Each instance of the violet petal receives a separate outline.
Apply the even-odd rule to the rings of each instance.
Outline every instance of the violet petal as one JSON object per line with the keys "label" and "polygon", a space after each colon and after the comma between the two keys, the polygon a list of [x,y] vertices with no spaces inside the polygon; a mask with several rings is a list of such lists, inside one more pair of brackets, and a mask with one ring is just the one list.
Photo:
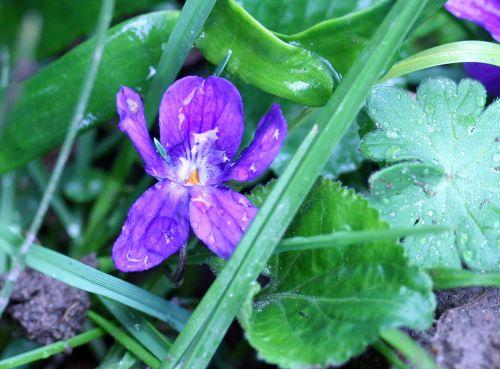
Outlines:
{"label": "violet petal", "polygon": [[230,257],[257,212],[257,208],[244,196],[232,190],[226,188],[206,187],[195,187],[190,188],[191,198],[189,208],[189,216],[190,222],[196,236],[204,242],[210,250],[220,257],[225,258]]}
{"label": "violet petal", "polygon": [[474,22],[489,31],[494,39],[500,42],[500,0],[449,0],[445,5],[446,9],[454,15],[459,18],[465,19]]}
{"label": "violet petal", "polygon": [[257,128],[255,136],[250,145],[242,152],[240,157],[229,171],[226,178],[241,181],[249,181],[255,179],[267,169],[277,155],[286,137],[287,131],[287,126],[279,105],[273,104],[270,109],[261,120]]}
{"label": "violet petal", "polygon": [[485,86],[489,93],[498,97],[500,97],[500,67],[488,64],[480,63],[463,63],[467,73],[470,77],[479,81]]}
{"label": "violet petal", "polygon": [[160,107],[160,134],[162,144],[168,149],[180,144],[185,146],[186,150],[190,150],[199,134],[210,133],[217,136],[217,143],[229,159],[233,158],[241,142],[243,131],[243,109],[241,97],[235,86],[230,82],[222,78],[216,77],[203,78],[194,76],[189,76],[179,80],[169,87],[163,96]]}
{"label": "violet petal", "polygon": [[121,233],[114,245],[112,254],[114,263],[117,269],[125,272],[146,270],[157,265],[181,248],[187,241],[189,232],[188,215],[188,190],[184,187],[164,179],[148,189],[131,207]]}
{"label": "violet petal", "polygon": [[119,128],[129,136],[136,149],[144,161],[145,167],[145,171],[150,175],[159,178],[164,178],[168,177],[169,169],[165,161],[158,155],[149,135],[147,128],[142,101],[138,94],[128,87],[122,86],[119,91],[116,98],[117,102],[117,108],[120,119]]}

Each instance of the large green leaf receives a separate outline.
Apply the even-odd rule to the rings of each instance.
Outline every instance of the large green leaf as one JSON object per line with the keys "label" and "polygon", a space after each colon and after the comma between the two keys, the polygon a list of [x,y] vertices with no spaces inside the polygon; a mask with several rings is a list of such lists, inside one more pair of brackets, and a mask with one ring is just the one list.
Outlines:
{"label": "large green leaf", "polygon": [[486,100],[486,91],[479,83],[471,80],[462,80],[458,86],[448,79],[433,79],[421,84],[415,98],[405,91],[390,87],[382,87],[374,90],[367,104],[368,112],[377,124],[378,129],[366,135],[360,148],[368,158],[394,164],[371,176],[372,201],[393,226],[420,226],[424,224],[450,224],[455,231],[436,235],[410,237],[405,240],[404,244],[410,257],[415,263],[425,266],[440,266],[460,268],[462,262],[470,268],[478,270],[500,270],[500,250],[499,223],[500,192],[499,179],[500,143],[499,134],[500,100],[494,103],[483,111]]}
{"label": "large green leaf", "polygon": [[[212,62],[218,63],[226,54],[229,47],[234,51],[228,67],[246,81],[264,90],[305,104],[322,105],[330,95],[333,84],[328,68],[318,57],[303,49],[284,43],[256,22],[242,9],[229,0],[221,0],[213,11],[199,40],[198,45]],[[41,71],[31,79],[22,84],[22,96],[11,112],[0,139],[0,173],[19,166],[51,149],[62,141],[76,98],[76,91],[82,82],[86,66],[92,50],[94,40],[88,40]],[[121,85],[128,85],[145,92],[149,84],[149,78],[155,74],[155,67],[158,63],[163,45],[167,40],[178,16],[178,12],[157,12],[138,17],[116,26],[108,32],[103,60],[81,129],[109,120],[115,113],[114,101],[116,92]],[[129,55],[141,55],[136,58]],[[235,36],[234,29],[239,29]],[[228,35],[235,38],[227,39]]]}
{"label": "large green leaf", "polygon": [[[357,12],[351,13],[339,18],[330,19],[319,23],[301,32],[290,35],[278,35],[282,40],[300,46],[313,52],[329,61],[334,69],[341,75],[347,73],[353,63],[371,38],[374,30],[378,26],[393,4],[395,0],[385,0],[381,1],[370,1],[375,5]],[[442,5],[442,1],[435,1],[428,4],[414,27],[415,28],[426,20],[438,10]],[[401,58],[398,54],[394,59]]]}
{"label": "large green leaf", "polygon": [[351,13],[360,11],[384,0],[359,0],[343,1],[319,0],[239,0],[243,7],[262,24],[273,31],[288,34],[296,33],[304,30],[326,19],[342,17]]}
{"label": "large green leaf", "polygon": [[287,42],[299,45],[323,57],[330,62],[334,69],[341,74],[347,73],[353,62],[359,55],[373,35],[373,30],[377,28],[381,21],[385,16],[395,1],[390,0],[385,0],[379,4],[364,10],[341,17],[322,22],[303,31],[292,35],[280,35],[281,39]]}
{"label": "large green leaf", "polygon": [[[99,13],[100,0],[85,0],[84,4],[78,1],[70,0],[39,0],[35,1],[29,0],[7,0],[0,2],[0,44],[12,46],[15,41],[23,15],[29,10],[35,10],[40,14],[43,20],[43,26],[37,51],[39,57],[47,56],[65,47],[79,37],[85,35],[94,29],[96,20]],[[149,8],[165,0],[117,0],[114,13],[114,19]]]}
{"label": "large green leaf", "polygon": [[[266,271],[271,281],[249,301],[239,318],[250,342],[265,360],[287,368],[322,367],[341,364],[353,356],[361,353],[367,346],[378,339],[380,330],[391,327],[407,326],[421,330],[431,324],[434,305],[430,279],[416,268],[409,266],[402,247],[394,241],[377,241],[361,244],[341,245],[325,249],[281,253],[271,258]],[[321,179],[311,191],[287,232],[287,236],[309,236],[347,230],[366,230],[387,229],[387,224],[379,220],[378,212],[363,198],[333,182]]]}
{"label": "large green leaf", "polygon": [[[22,97],[10,113],[9,119],[3,130],[0,140],[0,173],[21,165],[53,148],[61,142],[64,136],[78,97],[78,91],[82,82],[93,49],[94,39],[76,48],[44,69],[22,85]],[[114,99],[116,93],[121,85],[127,85],[142,91],[148,83],[148,76],[153,74],[161,53],[161,44],[167,40],[177,18],[177,12],[159,12],[138,17],[117,26],[108,31],[102,62],[84,120],[82,122],[82,129],[108,120],[115,115]],[[140,57],[129,57],[132,55],[140,55]]]}
{"label": "large green leaf", "polygon": [[231,49],[232,54],[226,67],[229,71],[238,75],[243,81],[251,84],[265,91],[306,105],[317,106],[324,105],[332,93],[333,81],[329,68],[319,57],[312,55],[309,51],[281,40],[251,17],[244,9],[232,0],[219,0],[213,9],[211,14],[204,26],[204,30],[197,42],[197,46],[208,60],[214,64],[220,63]]}
{"label": "large green leaf", "polygon": [[[232,0],[220,0],[214,8],[198,41],[197,45],[212,63],[219,63],[230,48],[233,52],[227,68],[244,81],[270,93],[307,105],[322,105],[330,95],[333,83],[329,68],[313,53],[300,47],[283,42],[259,24],[254,19]],[[76,91],[82,81],[86,63],[91,54],[93,40],[89,40],[47,67],[22,85],[23,94],[11,113],[0,141],[0,172],[4,172],[21,165],[57,146],[62,140],[76,97]],[[102,65],[85,118],[82,123],[82,128],[103,123],[113,117],[115,112],[114,97],[119,86],[125,84],[145,92],[160,57],[162,45],[166,43],[177,17],[177,12],[157,12],[138,17],[116,26],[109,31]],[[363,11],[320,24],[321,31],[316,27],[296,36],[284,37],[285,41],[296,42],[304,36],[310,41],[300,43],[330,61],[343,73],[350,67],[374,29],[385,15],[392,0],[387,1]],[[131,59],[130,55],[142,55]]]}

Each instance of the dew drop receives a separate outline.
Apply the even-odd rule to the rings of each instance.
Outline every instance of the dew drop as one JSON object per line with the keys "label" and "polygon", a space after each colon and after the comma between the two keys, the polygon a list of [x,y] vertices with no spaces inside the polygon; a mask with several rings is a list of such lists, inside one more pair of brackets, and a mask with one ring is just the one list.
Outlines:
{"label": "dew drop", "polygon": [[399,134],[395,131],[386,131],[386,137],[391,139],[395,139],[399,137]]}
{"label": "dew drop", "polygon": [[127,106],[129,110],[133,113],[137,113],[138,111],[138,103],[132,99],[128,98],[129,99],[126,99]]}

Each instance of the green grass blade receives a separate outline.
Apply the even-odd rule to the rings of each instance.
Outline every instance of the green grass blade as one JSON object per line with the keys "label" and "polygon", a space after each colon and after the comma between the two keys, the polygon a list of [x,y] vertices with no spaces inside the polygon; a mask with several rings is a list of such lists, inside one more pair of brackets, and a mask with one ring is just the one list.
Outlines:
{"label": "green grass blade", "polygon": [[390,364],[396,369],[412,369],[411,367],[407,365],[401,360],[396,352],[389,346],[385,343],[385,342],[381,341],[376,342],[373,346],[379,353],[383,355]]}
{"label": "green grass blade", "polygon": [[174,81],[194,43],[197,38],[214,5],[217,0],[187,0],[183,7],[178,20],[173,29],[159,62],[156,75],[152,81],[145,102],[145,111],[149,122],[154,120],[162,95],[168,86]]}
{"label": "green grass blade", "polygon": [[104,49],[106,31],[110,24],[114,7],[114,0],[103,0],[97,24],[96,41],[93,55],[88,67],[70,123],[53,170],[33,220],[28,228],[26,238],[20,247],[20,253],[14,261],[3,286],[0,292],[0,318],[3,313],[8,303],[15,284],[25,266],[25,257],[36,238],[49,207],[52,198],[57,188],[65,166],[69,158],[74,141],[78,133],[78,128],[84,116],[98,72]]}
{"label": "green grass blade", "polygon": [[238,312],[254,281],[262,270],[316,179],[329,156],[332,149],[339,141],[361,108],[368,93],[379,77],[389,66],[395,54],[429,1],[413,0],[399,0],[376,31],[372,39],[319,115],[318,122],[296,153],[285,171],[276,184],[233,255],[203,298],[171,349],[168,359],[162,364],[162,368],[179,368],[200,369],[206,367],[232,321]]}
{"label": "green grass blade", "polygon": [[0,361],[0,369],[7,369],[14,368],[37,361],[48,358],[59,353],[62,353],[66,351],[70,348],[78,347],[104,335],[105,331],[99,328],[95,328],[75,336],[67,340],[57,342],[47,345],[38,348]]}
{"label": "green grass blade", "polygon": [[500,287],[500,272],[479,273],[468,270],[462,269],[432,268],[427,271],[432,278],[435,290],[454,288],[476,286],[483,286]]}
{"label": "green grass blade", "polygon": [[140,344],[118,327],[105,318],[96,313],[92,311],[88,311],[88,315],[90,319],[108,333],[118,342],[123,346],[130,352],[140,360],[150,367],[154,369],[158,368],[161,362],[155,357],[147,350]]}
{"label": "green grass blade", "polygon": [[[3,98],[0,98],[0,135],[3,131],[3,128],[11,109],[14,105],[21,92],[21,80],[26,76],[23,76],[23,70],[28,65],[32,64],[36,50],[37,49],[42,28],[42,19],[38,13],[34,11],[28,11],[23,17],[16,42],[15,59],[15,66],[13,72],[8,74],[8,66],[2,72],[2,87],[6,87]],[[9,82],[8,75],[13,75]],[[7,70],[6,74],[3,73]]]}
{"label": "green grass blade", "polygon": [[[16,192],[16,179],[17,177],[16,172],[10,172],[1,176],[0,181],[0,224],[14,228],[19,228],[19,224],[16,224],[15,216]],[[9,260],[8,255],[4,252],[0,250],[0,274],[5,273],[8,269]]]}
{"label": "green grass blade", "polygon": [[[387,240],[391,240],[412,235],[439,233],[445,232],[450,230],[448,226],[434,225],[430,225],[417,228],[407,227],[400,227],[390,228],[383,230],[355,231],[340,231],[330,234],[306,237],[296,237],[284,239],[280,242],[274,251],[274,254],[291,251],[300,251],[354,244]],[[211,264],[216,262],[217,257],[206,250],[190,256],[187,261],[188,265]],[[179,259],[175,256],[173,256],[166,262],[173,266],[177,265]],[[106,265],[113,262],[110,257],[101,258]]]}
{"label": "green grass blade", "polygon": [[105,183],[103,190],[99,197],[95,202],[90,212],[87,225],[79,247],[74,249],[72,256],[76,256],[80,257],[91,252],[97,252],[101,245],[93,242],[103,231],[102,224],[107,220],[110,211],[115,207],[117,199],[121,192],[124,184],[130,173],[134,162],[137,158],[137,154],[133,148],[129,143],[125,143],[121,147],[115,160],[112,167],[111,172]]}
{"label": "green grass blade", "polygon": [[333,247],[337,245],[353,244],[357,243],[378,241],[383,240],[393,240],[401,237],[413,235],[445,232],[451,229],[445,226],[432,226],[423,226],[419,228],[405,227],[395,228],[391,228],[384,230],[354,231],[341,231],[330,234],[308,237],[296,237],[283,240],[276,248],[275,253],[315,249],[329,247]]}
{"label": "green grass blade", "polygon": [[121,304],[105,298],[101,297],[100,300],[128,332],[161,361],[162,360],[167,357],[168,351],[172,344],[165,336],[161,333],[141,314]]}
{"label": "green grass blade", "polygon": [[380,81],[383,82],[393,78],[398,77],[424,69],[441,65],[456,63],[474,62],[483,63],[500,66],[500,45],[492,42],[478,41],[461,41],[446,44],[427,49],[411,56],[395,64]]}
{"label": "green grass blade", "polygon": [[[26,264],[31,268],[77,288],[112,299],[170,324],[175,330],[181,330],[189,315],[187,311],[168,301],[134,285],[95,269],[57,252],[34,244],[27,255]],[[18,252],[16,246],[22,242],[21,238],[13,233],[6,227],[0,225],[0,248],[15,257]]]}
{"label": "green grass blade", "polygon": [[430,356],[427,351],[406,334],[398,329],[386,329],[380,332],[380,336],[391,346],[395,348],[409,360],[413,364],[415,368],[424,369],[440,369]]}
{"label": "green grass blade", "polygon": [[[68,208],[65,202],[57,191],[55,192],[50,203],[52,208],[59,218],[64,227],[67,234],[72,238],[77,238],[81,236],[81,225],[79,221]],[[27,168],[29,173],[39,190],[43,193],[47,187],[48,181],[48,173],[40,160],[36,160],[28,164]]]}
{"label": "green grass blade", "polygon": [[129,369],[135,366],[138,361],[134,356],[127,351],[120,345],[116,342],[108,351],[102,362],[100,364],[96,369]]}

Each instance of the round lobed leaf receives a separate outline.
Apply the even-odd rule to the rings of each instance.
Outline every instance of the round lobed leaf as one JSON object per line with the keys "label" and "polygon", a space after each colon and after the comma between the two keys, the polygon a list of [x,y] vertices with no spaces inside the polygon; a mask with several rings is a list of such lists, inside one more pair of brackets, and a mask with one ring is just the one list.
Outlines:
{"label": "round lobed leaf", "polygon": [[457,84],[446,78],[427,80],[419,86],[416,98],[401,89],[390,87],[376,88],[368,99],[367,108],[378,128],[364,136],[361,146],[362,153],[370,159],[394,164],[373,175],[370,180],[373,205],[382,211],[383,217],[395,226],[420,226],[426,224],[436,224],[451,225],[455,231],[434,235],[408,237],[403,243],[412,261],[421,266],[430,267],[438,266],[460,268],[462,263],[472,269],[496,271],[500,270],[500,245],[498,211],[500,207],[500,169],[500,138],[498,128],[500,113],[500,100],[485,109],[486,91],[480,83],[466,79]]}

